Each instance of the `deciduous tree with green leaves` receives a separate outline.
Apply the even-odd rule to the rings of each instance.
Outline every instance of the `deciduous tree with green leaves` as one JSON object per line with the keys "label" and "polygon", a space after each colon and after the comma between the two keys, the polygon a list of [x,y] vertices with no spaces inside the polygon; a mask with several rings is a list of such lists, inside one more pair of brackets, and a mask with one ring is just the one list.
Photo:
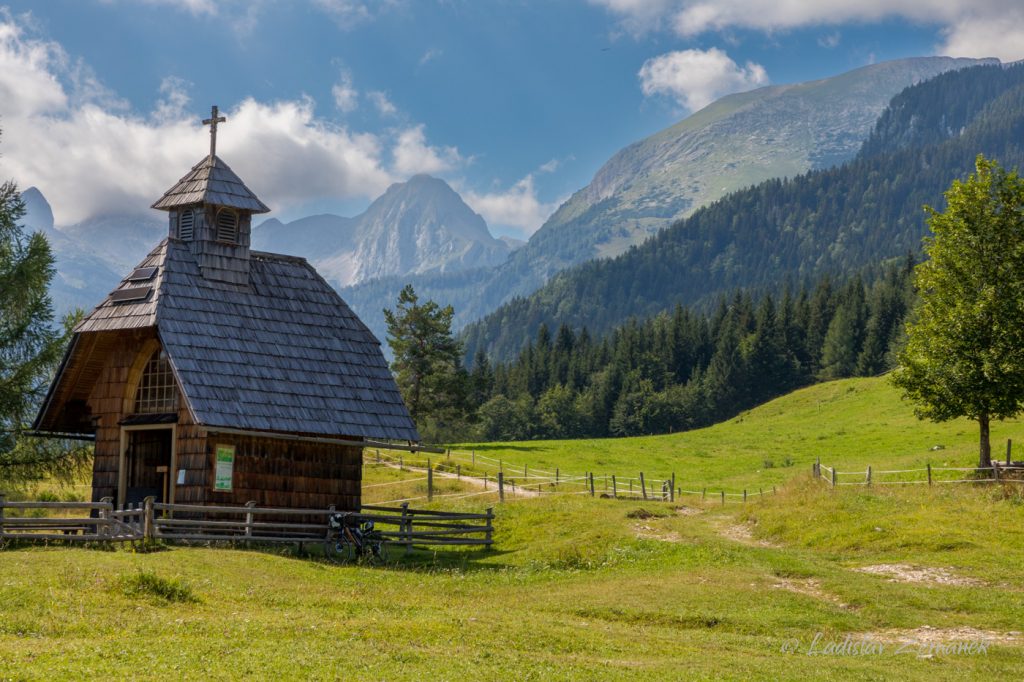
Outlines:
{"label": "deciduous tree with green leaves", "polygon": [[54,260],[48,243],[41,233],[25,235],[19,223],[26,210],[15,183],[8,181],[0,185],[0,490],[49,475],[68,477],[75,473],[90,455],[90,450],[64,441],[48,441],[24,436],[44,395],[66,340],[52,324],[53,315],[48,289],[54,270]]}
{"label": "deciduous tree with green leaves", "polygon": [[391,367],[396,375],[396,380],[412,416],[425,438],[447,440],[453,436],[452,431],[463,427],[468,376],[461,364],[462,347],[453,337],[451,329],[453,310],[451,306],[441,307],[434,301],[421,302],[411,285],[406,285],[399,295],[396,310],[383,310],[387,326],[387,339],[394,357]]}
{"label": "deciduous tree with green leaves", "polygon": [[976,162],[976,172],[965,181],[955,181],[946,193],[947,207],[942,213],[928,207],[932,235],[925,240],[927,259],[915,269],[915,284],[920,297],[913,318],[907,326],[907,344],[899,355],[899,364],[892,381],[917,403],[917,415],[939,422],[963,416],[979,422],[979,467],[991,467],[990,422],[1016,416],[1024,406],[1024,179],[979,155]]}

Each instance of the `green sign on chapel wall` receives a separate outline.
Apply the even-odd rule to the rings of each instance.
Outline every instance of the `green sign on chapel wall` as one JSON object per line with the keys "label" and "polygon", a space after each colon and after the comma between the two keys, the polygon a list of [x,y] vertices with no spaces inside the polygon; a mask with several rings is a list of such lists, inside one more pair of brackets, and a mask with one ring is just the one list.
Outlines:
{"label": "green sign on chapel wall", "polygon": [[235,455],[235,445],[216,445],[216,462],[214,490],[228,492],[232,491],[233,487],[233,466]]}

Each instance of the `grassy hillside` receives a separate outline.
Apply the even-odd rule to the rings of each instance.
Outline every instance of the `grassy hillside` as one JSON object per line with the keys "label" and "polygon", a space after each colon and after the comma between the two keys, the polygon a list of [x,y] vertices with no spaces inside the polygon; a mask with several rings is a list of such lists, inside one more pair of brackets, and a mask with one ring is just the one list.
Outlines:
{"label": "grassy hillside", "polygon": [[[130,678],[240,679],[640,679],[1012,679],[1024,676],[1024,498],[1016,487],[958,486],[831,489],[808,476],[809,463],[818,453],[848,469],[866,462],[898,466],[928,459],[960,463],[973,458],[974,430],[970,424],[920,425],[883,380],[838,381],[798,392],[714,428],[675,436],[582,443],[523,443],[489,447],[511,460],[588,467],[666,469],[730,483],[786,478],[777,495],[743,505],[620,501],[574,495],[519,499],[497,507],[496,549],[401,555],[386,568],[334,564],[289,550],[171,547],[152,552],[58,547],[7,547],[0,554],[0,679]],[[423,493],[422,474],[369,464],[364,483],[368,500]],[[797,464],[761,472],[764,457],[779,459],[787,452]],[[865,655],[824,654],[849,638]],[[477,509],[492,503],[472,498],[447,503],[449,508]],[[1015,422],[996,429],[999,438],[1024,430]],[[467,484],[438,480],[444,493]]]}
{"label": "grassy hillside", "polygon": [[[329,564],[287,553],[179,547],[146,554],[85,549],[23,548],[0,552],[0,679],[132,678],[491,679],[708,679],[890,679],[1007,679],[1024,675],[1024,650],[1017,630],[1024,621],[1022,562],[1024,505],[978,490],[831,491],[806,480],[759,505],[748,505],[744,522],[732,511],[571,497],[524,500],[499,508],[497,551],[427,555],[384,569]],[[856,570],[895,562],[928,568],[954,580],[954,584],[891,582],[887,576]],[[864,656],[807,656],[817,634],[820,646],[849,636],[883,650]],[[923,651],[924,642],[946,643],[984,638],[985,652]],[[900,653],[901,641],[919,642]]]}
{"label": "grassy hillside", "polygon": [[[721,486],[731,489],[777,485],[791,479],[795,472],[809,471],[816,458],[843,471],[864,470],[868,464],[879,470],[924,467],[928,461],[934,466],[969,466],[977,461],[977,425],[965,419],[939,424],[917,420],[912,405],[902,399],[885,377],[834,381],[809,387],[772,401],[713,427],[672,435],[614,439],[473,444],[459,446],[505,460],[513,470],[522,464],[566,472],[594,472],[596,476],[611,474],[636,476],[641,469],[649,476],[663,477],[675,472],[679,486]],[[1018,420],[993,424],[993,453],[1001,454],[1005,439],[1011,438],[1024,447],[1024,424]]]}

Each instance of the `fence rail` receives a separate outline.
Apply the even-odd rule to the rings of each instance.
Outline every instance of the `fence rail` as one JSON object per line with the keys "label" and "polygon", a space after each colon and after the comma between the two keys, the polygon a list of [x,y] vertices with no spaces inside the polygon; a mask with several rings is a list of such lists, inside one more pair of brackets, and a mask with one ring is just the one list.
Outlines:
{"label": "fence rail", "polygon": [[[894,470],[875,470],[871,465],[862,471],[841,471],[821,463],[820,459],[812,465],[812,475],[833,487],[849,486],[896,485],[910,485],[921,484],[932,485],[973,483],[978,484],[1005,483],[1024,484],[1024,462],[1008,461],[1004,463],[993,461],[990,467],[933,467],[929,462],[922,468]],[[955,473],[955,477],[948,476],[947,472]],[[963,474],[976,474],[972,478]]]}
{"label": "fence rail", "polygon": [[[741,503],[776,492],[775,486],[728,491],[718,486],[701,486],[697,489],[689,489],[677,484],[675,474],[650,476],[638,471],[639,476],[588,472],[568,474],[555,467],[553,471],[523,464],[517,464],[471,451],[442,450],[440,458],[432,458],[416,453],[389,451],[383,448],[364,449],[364,459],[369,463],[396,467],[402,470],[426,475],[368,485],[365,489],[387,488],[405,483],[425,483],[425,494],[388,500],[382,504],[491,495],[501,502],[513,498],[561,495],[589,495],[593,497],[673,502],[687,496],[698,496],[704,501],[718,502],[722,504]],[[483,489],[476,492],[455,492],[439,494],[435,485],[435,477],[454,479]]]}
{"label": "fence rail", "polygon": [[[109,499],[96,503],[56,502],[6,502],[0,494],[0,541],[125,542],[151,539],[170,542],[327,543],[336,540],[327,520],[336,509],[296,509],[261,507],[252,502],[242,506],[213,506],[157,503],[150,497],[141,505],[117,509]],[[373,521],[389,544],[411,548],[415,546],[489,546],[493,544],[494,514],[490,507],[483,514],[412,509],[403,504],[398,507],[367,505],[355,516],[357,521]],[[89,512],[90,516],[38,516],[34,514],[56,510]]]}

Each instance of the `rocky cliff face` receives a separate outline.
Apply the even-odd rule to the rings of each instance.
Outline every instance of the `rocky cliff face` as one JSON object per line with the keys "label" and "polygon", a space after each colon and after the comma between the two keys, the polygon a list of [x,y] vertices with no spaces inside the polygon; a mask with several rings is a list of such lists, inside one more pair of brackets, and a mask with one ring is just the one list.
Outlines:
{"label": "rocky cliff face", "polygon": [[329,215],[315,216],[286,224],[273,220],[261,224],[255,231],[254,246],[260,249],[277,251],[307,257],[330,282],[337,286],[347,286],[383,276],[451,272],[477,267],[499,265],[512,250],[509,244],[492,236],[483,218],[471,210],[456,192],[442,180],[424,175],[416,175],[407,182],[393,185],[362,214],[351,219]]}

